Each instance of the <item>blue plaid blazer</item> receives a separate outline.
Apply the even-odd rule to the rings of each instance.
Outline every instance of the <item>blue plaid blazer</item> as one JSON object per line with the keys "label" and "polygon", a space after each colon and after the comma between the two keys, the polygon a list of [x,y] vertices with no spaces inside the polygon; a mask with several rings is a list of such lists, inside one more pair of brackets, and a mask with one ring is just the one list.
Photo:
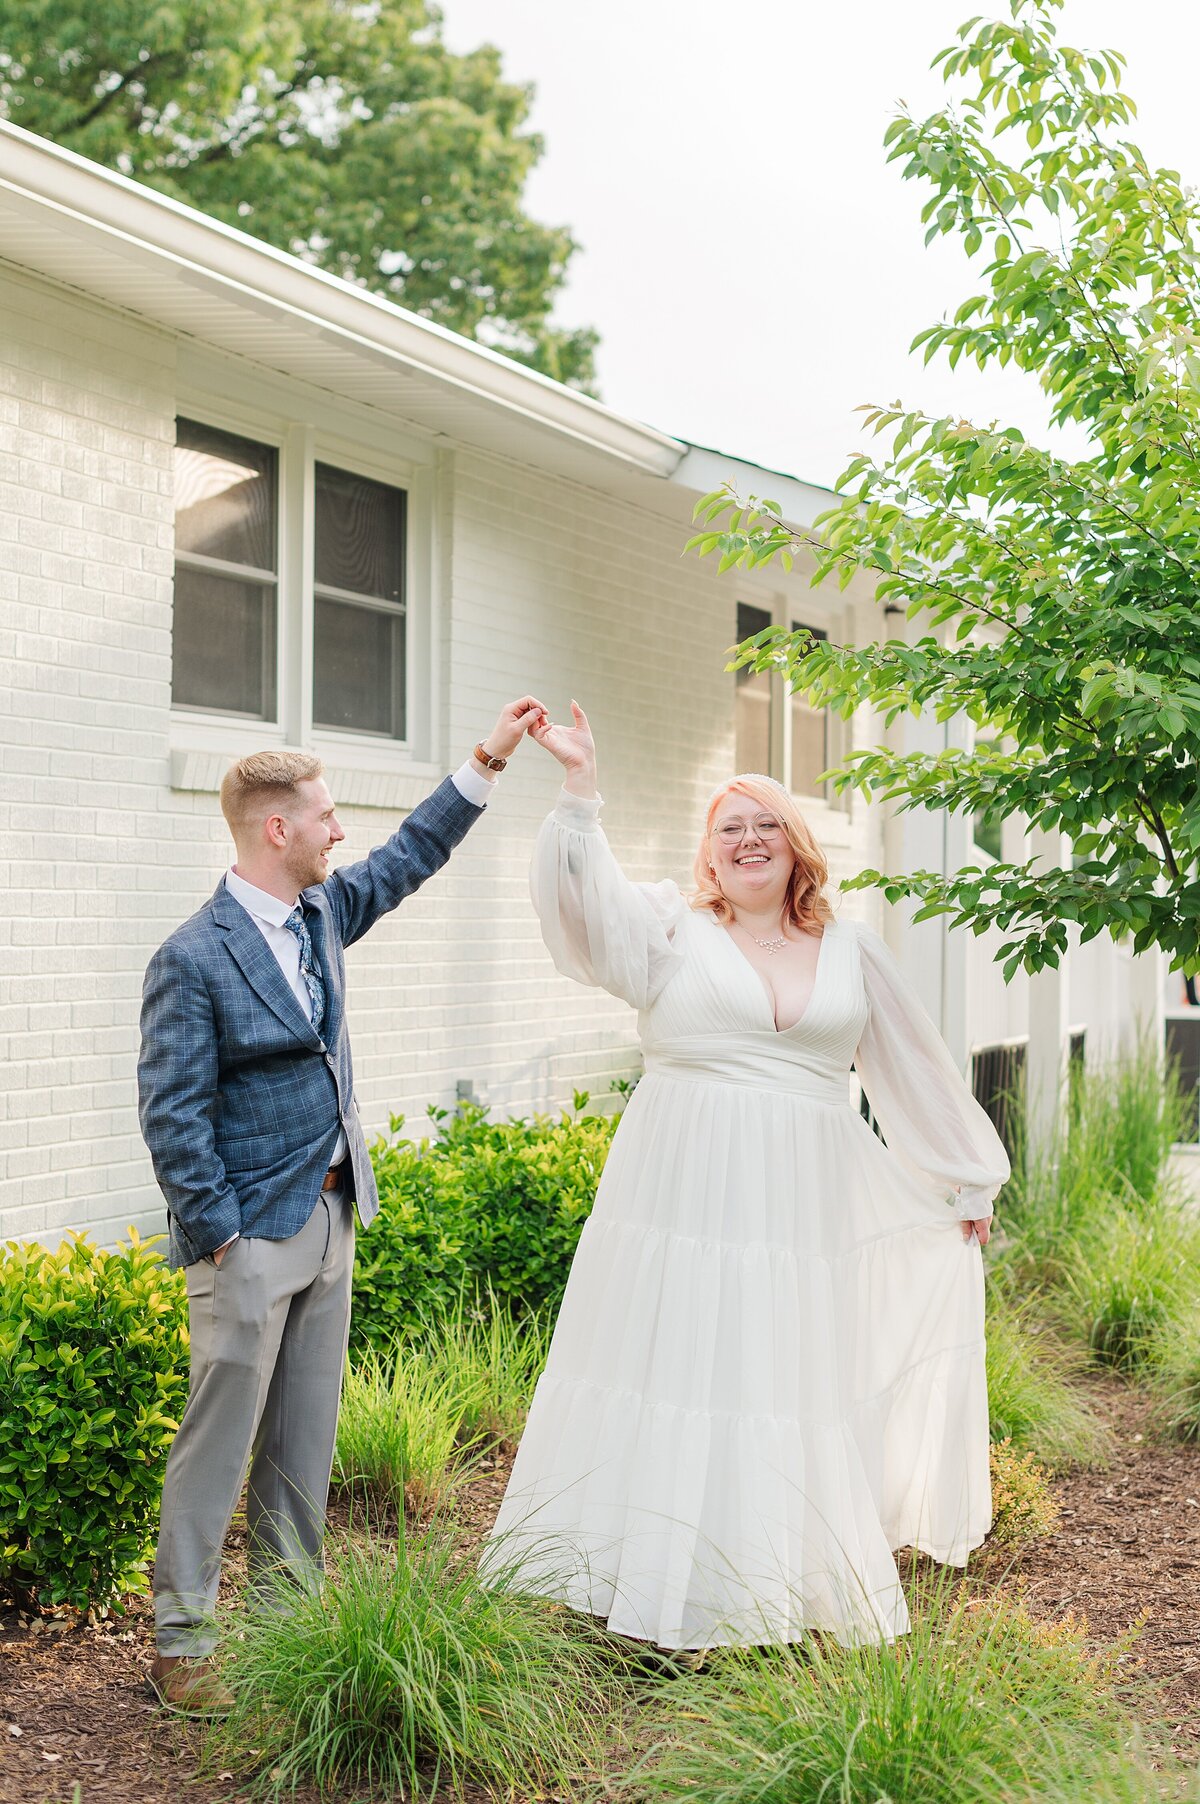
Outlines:
{"label": "blue plaid blazer", "polygon": [[318,1037],[255,922],[221,883],[210,900],[166,940],[149,963],[144,983],[138,1075],[141,1126],[168,1209],[171,1266],[192,1264],[237,1233],[279,1240],[297,1233],[313,1212],[340,1127],[346,1134],[355,1203],[364,1226],[378,1210],[378,1196],[354,1094],[351,1055],[346,1023],[344,951],[442,866],[484,809],[468,802],[447,778],[383,846],[302,893],[314,945],[326,982],[326,1020]]}

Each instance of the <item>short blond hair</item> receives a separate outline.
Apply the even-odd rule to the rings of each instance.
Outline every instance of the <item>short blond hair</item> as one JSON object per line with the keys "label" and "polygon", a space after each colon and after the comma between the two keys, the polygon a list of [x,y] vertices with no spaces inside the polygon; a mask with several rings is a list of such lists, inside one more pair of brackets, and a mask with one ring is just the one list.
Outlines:
{"label": "short blond hair", "polygon": [[291,750],[259,752],[237,760],[226,773],[220,786],[220,801],[223,814],[235,840],[255,818],[286,809],[297,801],[297,784],[319,777],[323,774],[323,762],[313,754]]}
{"label": "short blond hair", "polygon": [[750,773],[733,778],[715,792],[707,810],[704,835],[697,852],[694,869],[697,888],[688,900],[695,911],[710,911],[720,923],[733,918],[733,910],[718,883],[710,863],[709,844],[716,813],[730,794],[742,795],[778,817],[796,859],[785,900],[784,920],[802,931],[811,932],[819,925],[823,928],[834,920],[833,909],[824,891],[830,877],[826,858],[790,794],[774,780]]}

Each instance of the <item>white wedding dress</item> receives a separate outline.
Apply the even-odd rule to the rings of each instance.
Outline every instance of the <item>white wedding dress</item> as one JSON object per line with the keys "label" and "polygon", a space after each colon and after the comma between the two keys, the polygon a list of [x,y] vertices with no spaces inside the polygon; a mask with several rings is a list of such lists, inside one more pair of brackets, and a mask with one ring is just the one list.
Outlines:
{"label": "white wedding dress", "polygon": [[[1009,1167],[1003,1146],[880,938],[851,921],[825,927],[811,999],[797,1025],[779,1032],[764,981],[711,914],[691,911],[675,884],[633,885],[622,875],[598,823],[599,805],[564,793],[538,838],[532,886],[546,941],[560,971],[621,996],[638,1009],[645,1070],[620,1123],[574,1261],[550,1350],[481,1573],[518,1568],[520,1586],[604,1619],[613,1632],[676,1648],[792,1640],[817,1627],[848,1643],[894,1638],[910,1625],[892,1551],[909,1544],[959,1566],[991,1527],[981,1251],[964,1240],[958,1219],[985,1217]],[[852,1059],[881,1126],[886,1147],[849,1100]]]}

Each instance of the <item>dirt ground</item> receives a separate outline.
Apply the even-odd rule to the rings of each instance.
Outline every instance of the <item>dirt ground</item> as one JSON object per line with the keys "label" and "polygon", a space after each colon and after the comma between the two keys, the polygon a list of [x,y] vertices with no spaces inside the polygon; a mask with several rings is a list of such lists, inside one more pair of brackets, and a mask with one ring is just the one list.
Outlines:
{"label": "dirt ground", "polygon": [[[1116,1430],[1114,1452],[1108,1470],[1070,1474],[1055,1486],[1063,1508],[1061,1528],[1025,1549],[1018,1560],[999,1552],[972,1561],[971,1578],[1009,1582],[1022,1574],[1030,1608],[1049,1617],[1083,1610],[1096,1637],[1110,1640],[1143,1616],[1139,1652],[1145,1674],[1161,1684],[1162,1710],[1178,1753],[1200,1760],[1200,1449],[1154,1440],[1145,1399],[1115,1379],[1096,1379],[1093,1393]],[[212,1804],[241,1795],[233,1773],[200,1783],[193,1779],[194,1755],[187,1730],[159,1711],[142,1690],[144,1674],[154,1648],[149,1606],[139,1601],[127,1616],[91,1627],[75,1618],[29,1622],[14,1615],[0,1617],[0,1804],[132,1804]],[[464,1535],[476,1540],[492,1522],[507,1478],[506,1462],[499,1458],[476,1477],[458,1505]],[[235,1528],[230,1541],[229,1580],[237,1583],[241,1539]],[[333,1535],[343,1526],[336,1507],[330,1523]],[[469,1803],[486,1804],[480,1792]]]}

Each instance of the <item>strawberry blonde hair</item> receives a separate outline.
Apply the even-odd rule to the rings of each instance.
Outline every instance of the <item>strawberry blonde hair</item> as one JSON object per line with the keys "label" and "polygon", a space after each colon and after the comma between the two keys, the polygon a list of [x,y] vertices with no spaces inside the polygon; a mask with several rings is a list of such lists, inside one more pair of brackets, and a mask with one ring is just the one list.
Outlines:
{"label": "strawberry blonde hair", "polygon": [[790,794],[772,779],[756,775],[737,776],[715,791],[706,813],[705,828],[695,859],[694,872],[697,888],[689,899],[692,909],[710,911],[720,923],[731,919],[734,913],[710,866],[709,844],[716,813],[730,794],[743,795],[778,818],[796,859],[785,901],[783,919],[800,931],[812,931],[833,922],[833,910],[824,892],[829,877],[828,862]]}

